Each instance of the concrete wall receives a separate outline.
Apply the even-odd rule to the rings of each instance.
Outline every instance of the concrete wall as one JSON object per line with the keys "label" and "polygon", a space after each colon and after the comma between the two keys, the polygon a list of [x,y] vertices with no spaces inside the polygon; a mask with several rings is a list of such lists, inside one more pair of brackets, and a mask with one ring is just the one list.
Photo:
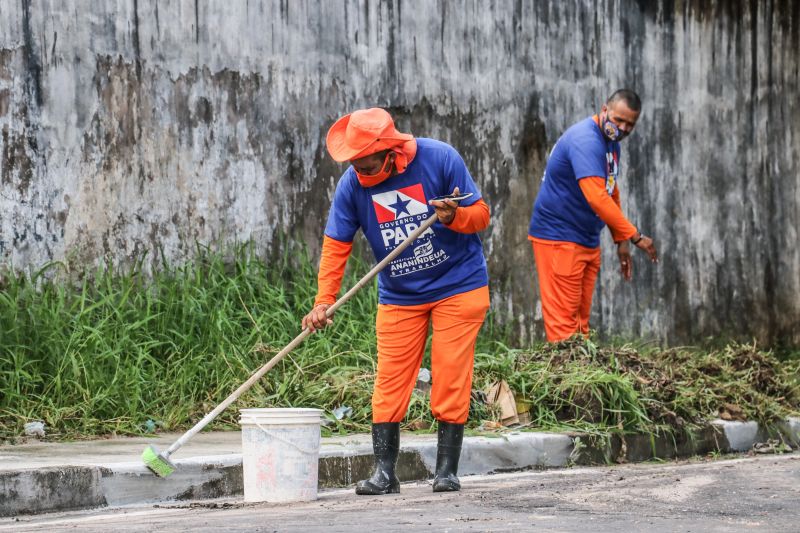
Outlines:
{"label": "concrete wall", "polygon": [[637,254],[634,284],[621,282],[609,236],[604,237],[604,266],[595,296],[594,325],[607,334],[654,337],[674,342],[727,334],[800,344],[800,169],[800,109],[799,98],[800,2],[789,0],[714,1],[706,0],[441,1],[253,0],[237,2],[128,0],[0,1],[0,262],[31,268],[56,258],[78,268],[108,258],[124,261],[144,252],[177,260],[191,256],[196,241],[213,244],[254,239],[268,256],[282,252],[285,233],[317,252],[333,186],[343,169],[326,158],[323,135],[336,117],[357,107],[384,106],[396,115],[400,129],[448,141],[461,151],[493,210],[493,224],[483,237],[493,280],[493,306],[519,320],[522,335],[542,334],[526,228],[547,152],[566,126],[592,113],[615,87],[632,86],[646,103],[636,133],[623,145],[622,202],[632,221],[657,240],[663,260],[653,267]]}

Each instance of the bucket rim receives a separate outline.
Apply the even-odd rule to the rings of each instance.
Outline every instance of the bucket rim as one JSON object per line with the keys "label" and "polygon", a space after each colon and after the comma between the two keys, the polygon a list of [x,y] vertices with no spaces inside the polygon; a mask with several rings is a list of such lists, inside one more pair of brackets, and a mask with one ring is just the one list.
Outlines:
{"label": "bucket rim", "polygon": [[240,425],[251,424],[268,424],[272,425],[279,424],[320,424],[324,416],[323,410],[312,408],[252,408],[248,409],[240,409],[239,421]]}
{"label": "bucket rim", "polygon": [[239,410],[242,415],[261,414],[319,414],[323,413],[323,409],[311,408],[243,408]]}

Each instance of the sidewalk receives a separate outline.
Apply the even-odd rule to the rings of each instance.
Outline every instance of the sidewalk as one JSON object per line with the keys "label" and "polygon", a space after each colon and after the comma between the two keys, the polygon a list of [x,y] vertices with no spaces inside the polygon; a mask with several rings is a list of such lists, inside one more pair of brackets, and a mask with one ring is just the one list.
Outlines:
{"label": "sidewalk", "polygon": [[[169,434],[151,438],[125,438],[69,443],[36,443],[0,447],[0,516],[7,516],[161,501],[215,498],[243,494],[240,432],[210,432],[199,434],[173,456],[177,471],[166,479],[155,477],[138,459],[146,445],[153,444],[161,450],[166,449],[180,434]],[[465,437],[459,470],[461,476],[534,468],[546,468],[617,462],[633,462],[658,458],[665,459],[717,452],[725,453],[749,451],[755,443],[778,437],[795,448],[800,442],[800,419],[789,419],[785,423],[764,429],[753,422],[733,422],[713,421],[704,429],[691,435],[653,437],[645,435],[605,438],[593,438],[582,435],[512,431],[489,437]],[[369,434],[323,439],[319,465],[319,488],[349,486],[371,474],[372,452]],[[398,462],[398,475],[403,482],[431,479],[436,459],[436,435],[405,434],[401,435],[401,452]]]}

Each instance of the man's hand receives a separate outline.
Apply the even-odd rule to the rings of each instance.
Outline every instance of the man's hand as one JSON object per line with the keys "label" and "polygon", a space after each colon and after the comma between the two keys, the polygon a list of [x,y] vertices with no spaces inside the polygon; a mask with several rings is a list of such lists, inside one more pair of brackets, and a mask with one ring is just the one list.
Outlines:
{"label": "man's hand", "polygon": [[[441,223],[448,225],[454,220],[456,211],[458,207],[458,203],[452,200],[448,200],[440,201],[432,200],[428,203],[434,207],[438,218]],[[457,195],[460,193],[459,188],[455,187],[452,194]]]}
{"label": "man's hand", "polygon": [[307,315],[303,317],[301,325],[303,329],[308,328],[313,333],[317,330],[321,330],[333,323],[332,317],[328,318],[326,316],[326,312],[330,305],[328,304],[318,304]]}
{"label": "man's hand", "polygon": [[630,252],[630,247],[628,241],[622,241],[618,243],[617,253],[620,263],[620,270],[623,277],[626,281],[630,281],[632,277],[632,258]]}
{"label": "man's hand", "polygon": [[634,239],[633,241],[638,248],[646,252],[653,263],[658,263],[658,255],[652,239],[640,233],[638,240]]}

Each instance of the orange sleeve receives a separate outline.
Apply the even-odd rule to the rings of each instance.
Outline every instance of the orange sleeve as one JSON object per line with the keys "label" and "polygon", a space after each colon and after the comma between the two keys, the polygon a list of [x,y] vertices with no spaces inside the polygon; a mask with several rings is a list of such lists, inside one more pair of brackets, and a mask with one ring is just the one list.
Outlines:
{"label": "orange sleeve", "polygon": [[621,209],[618,189],[615,187],[614,196],[609,196],[605,187],[605,179],[601,177],[588,177],[579,180],[579,185],[590,206],[609,227],[615,242],[620,242],[634,237],[639,231],[625,217]]}
{"label": "orange sleeve", "polygon": [[619,191],[619,187],[618,185],[614,187],[614,190],[611,196],[612,199],[617,206],[621,209],[621,200]]}
{"label": "orange sleeve", "polygon": [[341,242],[324,235],[318,277],[318,291],[316,296],[314,305],[335,303],[338,294],[340,289],[347,261],[352,250],[353,242]]}
{"label": "orange sleeve", "polygon": [[457,208],[452,222],[447,227],[452,230],[461,233],[475,233],[483,230],[488,227],[490,219],[490,210],[488,205],[480,198],[478,201],[469,206]]}

